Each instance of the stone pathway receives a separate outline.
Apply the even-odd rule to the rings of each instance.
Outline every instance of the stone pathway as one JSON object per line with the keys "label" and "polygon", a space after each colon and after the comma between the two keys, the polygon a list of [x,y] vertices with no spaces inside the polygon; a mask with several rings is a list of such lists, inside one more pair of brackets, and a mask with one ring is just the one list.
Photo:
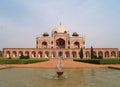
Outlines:
{"label": "stone pathway", "polygon": [[[0,69],[13,67],[16,68],[57,68],[57,67],[59,60],[57,59],[52,59],[49,61],[43,62],[31,64],[14,64],[4,65],[0,65]],[[118,65],[103,65],[91,64],[80,62],[76,62],[72,60],[68,59],[70,60],[62,60],[63,68],[107,68],[109,66],[119,67],[120,69],[120,64]]]}

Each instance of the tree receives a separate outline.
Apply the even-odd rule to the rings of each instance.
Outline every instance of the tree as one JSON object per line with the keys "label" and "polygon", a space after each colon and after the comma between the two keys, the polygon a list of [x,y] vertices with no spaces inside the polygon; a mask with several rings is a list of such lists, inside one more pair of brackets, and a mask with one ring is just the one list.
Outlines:
{"label": "tree", "polygon": [[2,57],[2,51],[0,49],[0,57]]}
{"label": "tree", "polygon": [[120,56],[120,50],[119,52],[119,58]]}
{"label": "tree", "polygon": [[95,58],[94,57],[94,50],[92,46],[91,47],[91,59]]}
{"label": "tree", "polygon": [[80,51],[80,57],[82,60],[84,55],[83,54],[83,48],[81,48]]}

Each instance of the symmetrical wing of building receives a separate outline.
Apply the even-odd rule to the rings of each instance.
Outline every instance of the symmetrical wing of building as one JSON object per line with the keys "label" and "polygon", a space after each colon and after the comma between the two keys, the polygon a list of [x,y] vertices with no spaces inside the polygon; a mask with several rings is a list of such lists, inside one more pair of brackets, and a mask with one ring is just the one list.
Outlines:
{"label": "symmetrical wing of building", "polygon": [[[86,48],[85,45],[85,38],[80,36],[79,35],[79,34],[75,32],[74,31],[72,35],[70,35],[68,29],[62,25],[58,25],[60,26],[55,27],[52,31],[50,36],[47,32],[42,35],[41,37],[37,37],[36,40],[36,48],[3,48],[3,57],[6,58],[10,58],[8,57],[15,58],[19,58],[21,55],[28,56],[29,54],[30,58],[57,58],[61,55],[65,58],[80,58],[80,49],[83,48],[84,59],[85,58],[90,58],[91,56],[90,57],[91,52],[91,48]],[[119,52],[118,48],[94,48],[94,55],[98,56],[96,57],[111,58],[117,58],[118,56],[118,50]]]}

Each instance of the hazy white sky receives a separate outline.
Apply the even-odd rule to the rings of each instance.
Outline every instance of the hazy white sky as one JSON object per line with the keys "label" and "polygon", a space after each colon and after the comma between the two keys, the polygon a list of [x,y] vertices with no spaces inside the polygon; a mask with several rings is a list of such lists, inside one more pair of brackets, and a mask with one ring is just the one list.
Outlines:
{"label": "hazy white sky", "polygon": [[51,34],[52,29],[57,26],[62,21],[62,25],[66,26],[68,29],[71,35],[74,31],[78,32],[81,36],[85,36],[86,40],[86,47],[90,47],[92,46],[95,48],[119,48],[120,50],[120,0],[0,0],[0,51],[4,48],[35,48],[35,41],[37,36],[41,36],[44,32],[49,32],[47,33]]}

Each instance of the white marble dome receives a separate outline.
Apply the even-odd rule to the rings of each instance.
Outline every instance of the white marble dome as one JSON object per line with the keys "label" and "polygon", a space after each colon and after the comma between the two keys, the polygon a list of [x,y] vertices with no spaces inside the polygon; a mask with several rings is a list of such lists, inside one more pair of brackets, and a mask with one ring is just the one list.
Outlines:
{"label": "white marble dome", "polygon": [[60,25],[56,27],[52,30],[52,34],[55,33],[69,33],[69,32],[67,28],[61,25]]}

